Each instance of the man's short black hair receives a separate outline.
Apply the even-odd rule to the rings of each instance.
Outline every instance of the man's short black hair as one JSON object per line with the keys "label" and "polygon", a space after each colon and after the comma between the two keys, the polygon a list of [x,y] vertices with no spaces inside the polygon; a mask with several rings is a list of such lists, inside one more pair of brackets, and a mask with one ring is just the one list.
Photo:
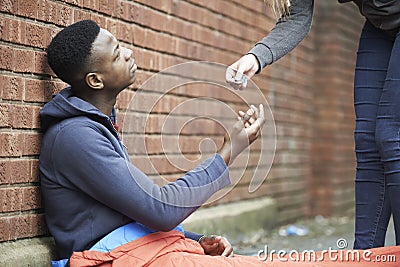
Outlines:
{"label": "man's short black hair", "polygon": [[80,72],[84,71],[88,58],[91,54],[92,46],[100,31],[99,25],[95,22],[91,20],[83,20],[66,27],[57,34],[52,40],[47,50],[47,59],[50,66],[56,75],[62,80],[67,83],[70,83],[74,81]]}

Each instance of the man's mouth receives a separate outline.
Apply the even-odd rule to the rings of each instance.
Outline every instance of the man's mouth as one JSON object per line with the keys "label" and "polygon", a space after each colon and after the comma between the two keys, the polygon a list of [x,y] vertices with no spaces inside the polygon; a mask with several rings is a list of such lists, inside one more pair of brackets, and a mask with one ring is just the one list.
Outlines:
{"label": "man's mouth", "polygon": [[137,70],[137,66],[133,61],[131,65],[129,68],[129,69],[131,72],[135,72]]}

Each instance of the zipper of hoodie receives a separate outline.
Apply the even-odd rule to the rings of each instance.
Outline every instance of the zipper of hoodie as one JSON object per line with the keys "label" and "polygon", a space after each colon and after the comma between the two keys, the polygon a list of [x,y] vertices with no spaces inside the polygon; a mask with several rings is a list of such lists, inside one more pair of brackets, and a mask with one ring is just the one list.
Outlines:
{"label": "zipper of hoodie", "polygon": [[116,134],[117,137],[120,144],[123,147],[125,155],[128,157],[128,154],[126,145],[123,143],[121,137],[120,139],[120,135],[118,131],[119,129],[118,125],[115,123],[109,118],[108,119],[108,120]]}

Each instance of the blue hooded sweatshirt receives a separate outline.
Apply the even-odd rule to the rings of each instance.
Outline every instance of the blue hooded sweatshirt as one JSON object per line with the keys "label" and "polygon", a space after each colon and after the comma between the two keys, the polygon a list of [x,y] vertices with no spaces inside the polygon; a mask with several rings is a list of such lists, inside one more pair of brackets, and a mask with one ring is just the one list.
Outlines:
{"label": "blue hooded sweatshirt", "polygon": [[[45,105],[40,113],[43,135],[39,165],[46,220],[49,229],[55,240],[60,258],[69,258],[73,251],[84,251],[104,236],[123,225],[136,221],[157,231],[169,231],[179,224],[217,191],[230,184],[228,169],[220,155],[215,154],[200,165],[177,180],[161,187],[155,184],[142,172],[130,163],[129,158],[111,119],[89,103],[73,95],[71,88],[66,88]],[[194,233],[187,233],[187,237],[198,238]]]}

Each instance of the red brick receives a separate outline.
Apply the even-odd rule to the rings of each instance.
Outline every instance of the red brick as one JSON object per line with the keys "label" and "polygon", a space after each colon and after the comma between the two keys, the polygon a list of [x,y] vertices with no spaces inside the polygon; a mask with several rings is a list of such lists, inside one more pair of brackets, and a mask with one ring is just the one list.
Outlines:
{"label": "red brick", "polygon": [[41,139],[41,135],[38,133],[34,133],[30,134],[26,133],[24,135],[24,140],[23,155],[39,155],[40,151]]}
{"label": "red brick", "polygon": [[127,20],[127,19],[129,15],[130,9],[129,10],[130,3],[123,0],[115,0],[116,2],[115,6],[116,4],[115,13],[117,18],[121,18],[125,20]]}
{"label": "red brick", "polygon": [[0,11],[7,13],[15,13],[17,10],[17,1],[13,0],[0,0]]}
{"label": "red brick", "polygon": [[84,10],[78,9],[74,9],[73,12],[74,20],[77,21],[88,19],[90,19],[90,13]]}
{"label": "red brick", "polygon": [[6,157],[9,156],[20,156],[22,155],[23,147],[23,135],[15,133],[0,133],[0,145],[1,149],[0,152],[0,156]]}
{"label": "red brick", "polygon": [[57,24],[57,25],[66,26],[67,26],[73,23],[73,8],[64,4],[53,2],[52,5],[53,19],[55,19]]}
{"label": "red brick", "polygon": [[124,23],[117,23],[116,26],[117,26],[114,32],[110,32],[113,33],[115,35],[118,40],[123,41],[129,43],[133,43],[134,37],[134,31],[132,26],[128,24]]}
{"label": "red brick", "polygon": [[10,104],[0,104],[0,128],[3,127],[11,127],[11,123],[12,107]]}
{"label": "red brick", "polygon": [[40,128],[40,113],[41,107],[35,106],[33,107],[32,108],[32,120],[31,129],[35,129],[39,130]]}
{"label": "red brick", "polygon": [[14,51],[11,47],[0,45],[0,56],[1,54],[0,61],[0,69],[11,70],[12,70],[13,64],[14,55]]}
{"label": "red brick", "polygon": [[30,165],[30,173],[29,178],[30,178],[29,182],[38,182],[39,180],[39,163],[37,159],[34,159],[29,161]]}
{"label": "red brick", "polygon": [[28,187],[24,187],[22,190],[22,197],[21,202],[22,200],[22,205],[21,210],[32,210],[41,208],[41,195],[40,188],[37,186],[30,186]]}
{"label": "red brick", "polygon": [[106,18],[103,16],[99,15],[95,13],[91,13],[90,18],[90,19],[95,21],[97,23],[102,27],[104,28],[106,25]]}
{"label": "red brick", "polygon": [[99,12],[110,15],[113,13],[113,0],[99,0],[97,1],[99,6],[98,9]]}
{"label": "red brick", "polygon": [[32,74],[35,70],[35,63],[34,65],[35,59],[35,55],[34,51],[22,49],[15,49],[13,69],[17,72],[32,72]]}
{"label": "red brick", "polygon": [[94,11],[98,11],[99,9],[98,4],[99,4],[97,0],[83,0],[83,7],[90,9]]}
{"label": "red brick", "polygon": [[14,115],[12,119],[13,128],[32,129],[33,129],[38,126],[37,118],[38,114],[38,107],[32,106],[14,106],[13,109],[14,110],[13,115]]}
{"label": "red brick", "polygon": [[68,85],[61,81],[45,81],[44,86],[45,102],[47,102],[50,100],[51,100],[52,95],[56,94],[66,87]]}
{"label": "red brick", "polygon": [[45,102],[45,94],[44,89],[45,85],[45,81],[41,80],[38,80],[29,79],[25,80],[25,88],[24,101],[29,102]]}
{"label": "red brick", "polygon": [[127,21],[132,22],[136,22],[142,25],[146,22],[139,20],[140,13],[144,11],[142,10],[145,9],[141,6],[139,6],[132,2],[124,2],[123,9],[123,11],[121,15],[121,18]]}
{"label": "red brick", "polygon": [[22,191],[18,188],[12,187],[8,187],[10,188],[0,188],[0,204],[1,210],[2,212],[21,211],[22,195]]}
{"label": "red brick", "polygon": [[31,182],[37,180],[32,178],[31,166],[32,164],[30,160],[0,160],[0,184],[13,184]]}
{"label": "red brick", "polygon": [[25,23],[18,20],[7,18],[2,18],[3,25],[2,30],[3,36],[2,34],[2,39],[10,42],[17,43],[23,43],[23,37],[25,33]]}
{"label": "red brick", "polygon": [[43,214],[33,214],[25,213],[20,215],[6,216],[0,217],[0,241],[12,241],[21,238],[26,238],[38,236],[48,234],[48,230],[46,228],[45,220]]}
{"label": "red brick", "polygon": [[43,21],[50,22],[51,22],[53,18],[55,15],[55,11],[53,10],[53,6],[51,2],[47,0],[38,0],[37,2],[38,16],[37,14],[38,19]]}
{"label": "red brick", "polygon": [[5,100],[22,100],[23,92],[23,81],[22,79],[18,77],[8,76],[4,76],[0,75],[0,90],[2,90],[1,95],[1,97]]}
{"label": "red brick", "polygon": [[31,23],[27,23],[26,26],[26,38],[29,43],[29,45],[40,48],[45,48],[48,46],[50,37],[50,29],[46,27],[39,25]]}
{"label": "red brick", "polygon": [[51,69],[47,62],[47,60],[46,53],[44,52],[35,51],[35,61],[34,72],[38,74],[45,74],[53,76],[55,76],[54,72]]}
{"label": "red brick", "polygon": [[11,219],[8,217],[0,217],[0,241],[7,241],[11,240]]}
{"label": "red brick", "polygon": [[17,0],[18,11],[18,15],[25,17],[34,18],[34,19],[37,18],[38,10],[37,11],[38,5],[38,0],[28,0],[30,1],[22,0]]}
{"label": "red brick", "polygon": [[22,216],[18,216],[15,220],[16,225],[13,225],[13,234],[16,239],[21,238],[28,237],[32,236],[33,216],[32,218],[33,215],[20,215]]}

